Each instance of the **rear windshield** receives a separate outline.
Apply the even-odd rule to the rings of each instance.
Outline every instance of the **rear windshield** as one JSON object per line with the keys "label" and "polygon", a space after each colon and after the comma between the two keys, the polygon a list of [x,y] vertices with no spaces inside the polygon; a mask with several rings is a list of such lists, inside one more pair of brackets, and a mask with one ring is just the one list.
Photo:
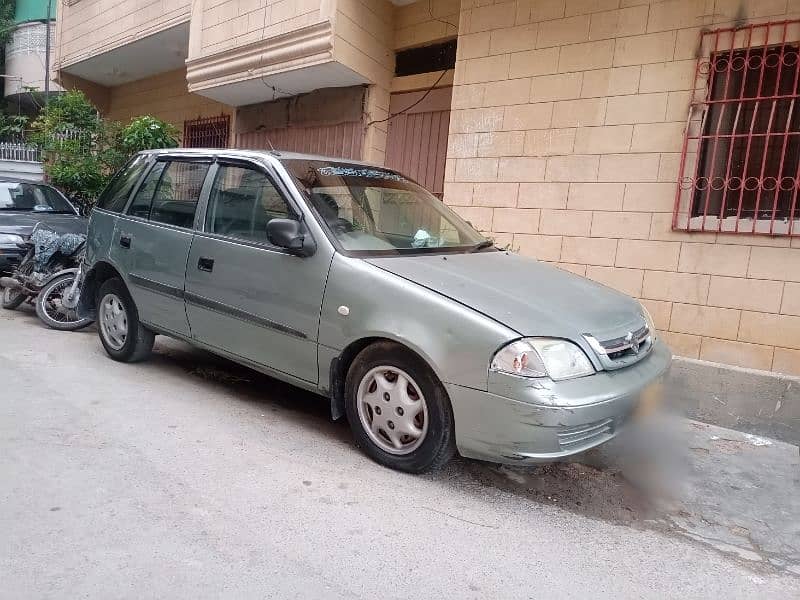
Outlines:
{"label": "rear windshield", "polygon": [[21,182],[0,182],[0,210],[11,211],[61,213],[75,214],[74,210],[65,198],[55,189],[45,185]]}

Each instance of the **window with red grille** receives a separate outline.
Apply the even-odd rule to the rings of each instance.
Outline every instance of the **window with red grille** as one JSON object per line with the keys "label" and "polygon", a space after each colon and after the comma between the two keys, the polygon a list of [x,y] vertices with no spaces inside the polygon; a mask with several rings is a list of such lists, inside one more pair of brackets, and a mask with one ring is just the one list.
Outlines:
{"label": "window with red grille", "polygon": [[705,96],[692,104],[682,156],[673,227],[680,230],[779,235],[800,235],[800,208],[797,203],[800,180],[800,62],[798,56],[800,21],[785,21],[707,32],[702,35],[701,57],[698,61],[695,93]]}
{"label": "window with red grille", "polygon": [[216,117],[202,118],[184,122],[184,129],[183,146],[189,148],[227,148],[229,141],[230,119],[230,115],[223,115]]}

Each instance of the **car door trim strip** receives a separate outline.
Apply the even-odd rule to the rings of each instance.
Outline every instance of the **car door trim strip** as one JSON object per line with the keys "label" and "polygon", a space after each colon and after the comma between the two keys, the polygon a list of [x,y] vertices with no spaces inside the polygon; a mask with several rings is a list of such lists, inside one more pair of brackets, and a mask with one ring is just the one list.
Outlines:
{"label": "car door trim strip", "polygon": [[179,288],[158,282],[149,279],[135,274],[129,274],[129,278],[132,283],[137,286],[164,295],[179,299],[183,299],[185,295],[184,290]]}
{"label": "car door trim strip", "polygon": [[207,298],[189,292],[185,292],[185,299],[188,303],[228,316],[266,328],[272,329],[301,339],[307,339],[307,334],[287,326],[258,316],[253,314]]}

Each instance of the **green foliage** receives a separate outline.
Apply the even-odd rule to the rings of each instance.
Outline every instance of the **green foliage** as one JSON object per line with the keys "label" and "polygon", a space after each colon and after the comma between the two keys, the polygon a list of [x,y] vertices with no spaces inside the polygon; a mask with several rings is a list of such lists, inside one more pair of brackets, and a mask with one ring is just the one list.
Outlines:
{"label": "green foliage", "polygon": [[169,148],[178,146],[177,130],[173,125],[151,116],[136,117],[126,126],[102,118],[97,109],[82,92],[74,90],[52,97],[48,106],[31,125],[32,139],[43,151],[44,167],[49,181],[64,191],[88,210],[113,174],[135,153],[142,150],[157,148]]}
{"label": "green foliage", "polygon": [[50,182],[84,205],[89,205],[103,188],[115,165],[109,163],[106,156],[110,147],[106,124],[100,117],[97,109],[81,91],[73,90],[52,97],[46,110],[42,111],[31,125],[31,139],[43,152],[44,168]]}
{"label": "green foliage", "polygon": [[178,130],[171,124],[149,115],[133,118],[129,124],[121,130],[119,138],[120,142],[120,149],[129,156],[139,151],[160,148],[173,148],[178,146]]}
{"label": "green foliage", "polygon": [[0,139],[5,140],[16,140],[22,138],[29,125],[29,118],[24,115],[16,115],[8,114],[4,112],[0,112]]}
{"label": "green foliage", "polygon": [[15,19],[16,0],[0,0],[0,45],[4,46],[9,41],[16,26]]}
{"label": "green foliage", "polygon": [[34,131],[49,134],[58,134],[77,131],[92,133],[99,133],[103,127],[103,123],[96,108],[80,90],[71,90],[64,93],[53,96],[50,101],[47,110],[42,112],[33,124]]}

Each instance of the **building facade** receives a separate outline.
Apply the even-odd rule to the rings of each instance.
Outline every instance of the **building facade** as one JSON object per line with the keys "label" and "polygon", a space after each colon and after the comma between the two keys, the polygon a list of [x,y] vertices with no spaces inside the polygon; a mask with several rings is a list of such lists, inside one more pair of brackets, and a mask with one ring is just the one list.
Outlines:
{"label": "building facade", "polygon": [[122,120],[147,112],[175,123],[184,134],[183,144],[293,149],[363,159],[392,166],[414,177],[503,247],[547,261],[640,298],[678,356],[800,376],[800,108],[796,106],[800,88],[800,1],[796,0],[234,0],[155,1],[67,0],[61,8],[55,66],[62,85],[82,88],[109,117]]}
{"label": "building facade", "polygon": [[[20,112],[36,111],[38,107],[31,91],[35,90],[41,92],[46,89],[45,77],[47,58],[47,30],[50,29],[50,53],[55,46],[55,21],[57,14],[57,0],[17,0],[15,7],[15,26],[5,51],[4,95],[10,106]],[[62,89],[55,81],[49,81],[49,92],[57,92]]]}

